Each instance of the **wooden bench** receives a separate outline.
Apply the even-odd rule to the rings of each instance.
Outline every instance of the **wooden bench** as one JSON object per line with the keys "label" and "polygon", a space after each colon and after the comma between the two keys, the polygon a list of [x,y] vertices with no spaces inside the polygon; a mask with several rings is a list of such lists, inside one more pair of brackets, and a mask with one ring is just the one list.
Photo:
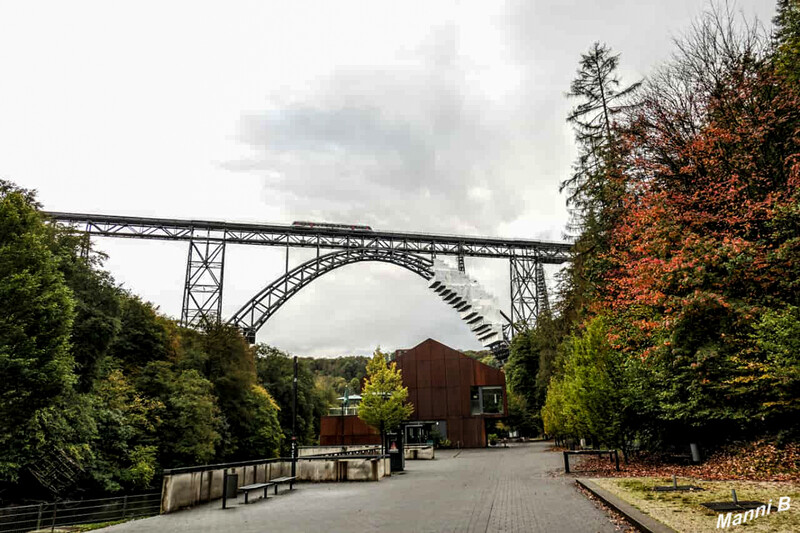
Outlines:
{"label": "wooden bench", "polygon": [[270,483],[275,486],[274,493],[277,495],[278,484],[287,483],[289,484],[289,490],[293,490],[293,484],[296,479],[296,476],[285,476],[283,477],[275,478],[270,480]]}
{"label": "wooden bench", "polygon": [[619,471],[619,461],[618,452],[615,448],[614,450],[568,450],[563,452],[565,473],[570,473],[569,460],[569,455],[597,455],[602,456],[608,454],[610,460],[615,461],[616,470]]}
{"label": "wooden bench", "polygon": [[277,484],[273,482],[269,482],[265,483],[256,483],[240,487],[239,490],[240,492],[244,492],[245,496],[245,505],[248,501],[249,492],[253,490],[264,489],[264,499],[268,498],[268,488],[271,486],[275,486],[277,490]]}

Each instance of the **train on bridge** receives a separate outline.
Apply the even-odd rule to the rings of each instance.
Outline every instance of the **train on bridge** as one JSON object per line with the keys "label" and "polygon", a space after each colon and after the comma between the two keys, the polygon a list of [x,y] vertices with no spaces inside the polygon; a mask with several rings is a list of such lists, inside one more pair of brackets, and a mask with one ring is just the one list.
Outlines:
{"label": "train on bridge", "polygon": [[364,231],[372,232],[373,230],[370,226],[366,225],[344,224],[321,222],[297,221],[292,222],[292,227],[315,229],[334,229],[341,230]]}

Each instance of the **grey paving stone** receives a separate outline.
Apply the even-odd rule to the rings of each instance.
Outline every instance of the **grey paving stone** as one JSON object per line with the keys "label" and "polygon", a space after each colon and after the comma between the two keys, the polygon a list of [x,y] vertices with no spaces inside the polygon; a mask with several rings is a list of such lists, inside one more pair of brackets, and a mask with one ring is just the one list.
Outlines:
{"label": "grey paving stone", "polygon": [[112,533],[129,533],[151,531],[248,533],[269,531],[290,532],[352,532],[371,531],[403,532],[614,532],[615,528],[603,513],[577,491],[572,478],[557,477],[549,474],[563,468],[561,454],[545,452],[549,444],[535,443],[506,448],[453,451],[438,451],[435,461],[408,461],[406,472],[378,482],[311,484],[298,484],[296,490],[244,506],[242,497],[236,507],[224,511],[218,501],[192,509],[119,525],[103,530]]}

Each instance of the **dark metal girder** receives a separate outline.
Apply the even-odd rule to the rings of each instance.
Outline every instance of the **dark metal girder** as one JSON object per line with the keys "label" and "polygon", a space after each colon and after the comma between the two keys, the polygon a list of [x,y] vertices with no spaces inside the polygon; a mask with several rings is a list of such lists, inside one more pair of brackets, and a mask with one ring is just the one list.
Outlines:
{"label": "dark metal girder", "polygon": [[381,250],[359,249],[334,252],[309,260],[294,268],[268,285],[237,311],[229,321],[244,331],[246,338],[254,343],[255,334],[272,315],[290,298],[304,287],[322,275],[342,266],[365,261],[374,261],[391,263],[405,268],[428,280],[433,277],[433,261],[427,258],[411,254],[400,254]]}
{"label": "dark metal girder", "polygon": [[221,319],[224,270],[225,242],[205,240],[202,235],[195,235],[189,243],[189,249],[181,316],[181,325],[195,327],[211,322],[215,322]]}
{"label": "dark metal girder", "polygon": [[535,258],[538,262],[548,264],[560,264],[570,260],[571,244],[565,243],[529,240],[377,231],[362,231],[327,228],[306,228],[287,225],[242,223],[136,217],[76,213],[44,212],[48,216],[58,222],[70,225],[81,225],[75,229],[96,236],[127,238],[190,241],[195,232],[202,231],[209,241],[218,241],[232,244],[261,245],[335,249],[365,249],[402,252],[415,254],[507,258]]}
{"label": "dark metal girder", "polygon": [[526,329],[534,327],[539,317],[544,313],[549,313],[549,302],[542,263],[535,258],[510,258],[510,267],[511,323],[515,328]]}

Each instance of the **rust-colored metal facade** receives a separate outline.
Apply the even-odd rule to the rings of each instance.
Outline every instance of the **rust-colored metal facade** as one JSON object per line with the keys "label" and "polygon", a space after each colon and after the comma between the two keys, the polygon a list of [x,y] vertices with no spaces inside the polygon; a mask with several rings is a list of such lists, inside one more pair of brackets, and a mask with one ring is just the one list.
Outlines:
{"label": "rust-colored metal facade", "polygon": [[[484,447],[487,443],[485,420],[507,417],[507,403],[504,373],[500,370],[492,368],[434,340],[428,339],[415,347],[398,353],[395,361],[402,372],[403,382],[409,390],[409,401],[415,408],[409,421],[446,421],[447,437],[453,444],[463,447]],[[322,416],[320,445],[355,444],[380,444],[379,434],[355,416]],[[472,387],[501,386],[503,391],[503,407],[501,413],[473,415],[471,411],[471,397]],[[342,434],[342,423],[344,423],[344,438]]]}
{"label": "rust-colored metal facade", "polygon": [[365,423],[355,415],[337,416],[324,416],[321,418],[320,437],[320,446],[349,445],[360,445],[371,444],[380,445],[380,436],[379,432]]}

